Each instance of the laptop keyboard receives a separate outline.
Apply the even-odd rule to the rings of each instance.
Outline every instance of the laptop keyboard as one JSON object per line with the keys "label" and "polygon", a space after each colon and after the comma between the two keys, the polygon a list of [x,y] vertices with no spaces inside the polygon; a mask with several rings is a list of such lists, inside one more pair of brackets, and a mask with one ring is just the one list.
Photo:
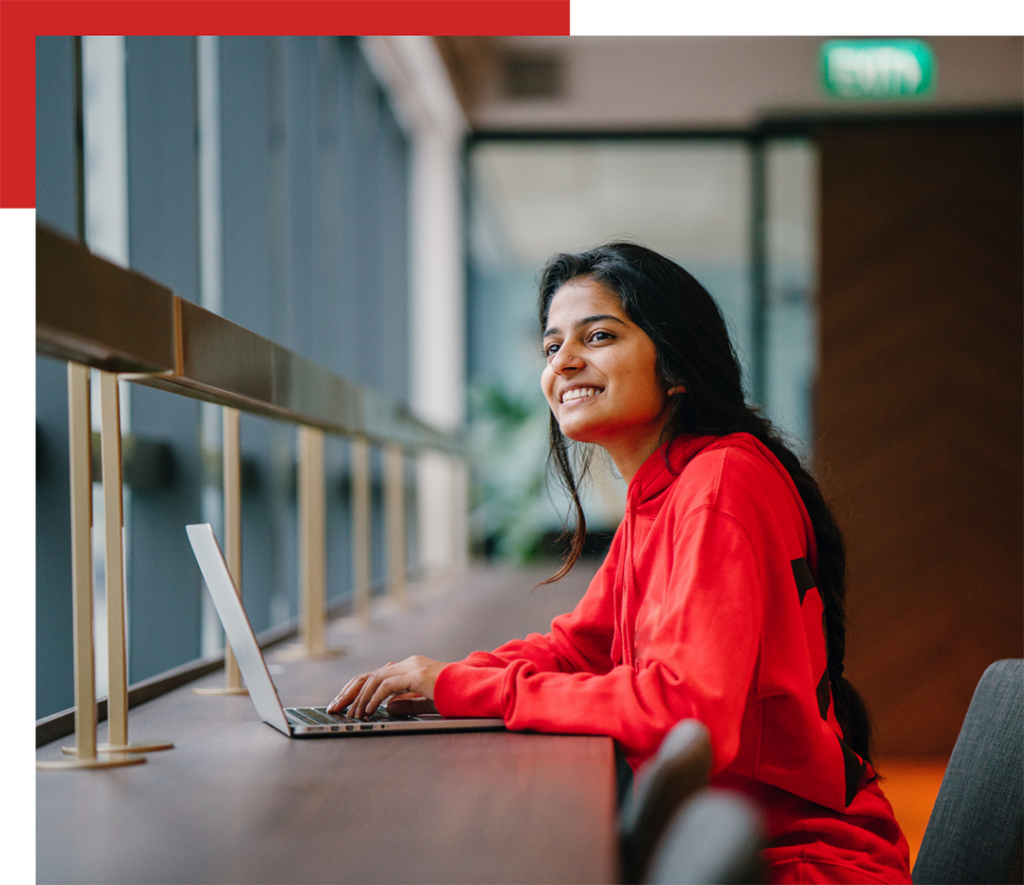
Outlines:
{"label": "laptop keyboard", "polygon": [[360,720],[338,714],[327,714],[325,707],[302,707],[298,708],[287,708],[286,713],[298,721],[311,725],[333,725],[368,721],[389,720],[389,716],[379,708],[375,713],[364,720]]}

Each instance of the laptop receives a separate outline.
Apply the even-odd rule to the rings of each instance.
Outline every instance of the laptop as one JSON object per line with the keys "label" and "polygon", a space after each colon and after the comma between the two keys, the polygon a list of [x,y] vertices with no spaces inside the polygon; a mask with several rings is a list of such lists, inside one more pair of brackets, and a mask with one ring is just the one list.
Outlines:
{"label": "laptop", "polygon": [[326,712],[326,707],[283,707],[250,623],[245,612],[219,545],[210,523],[186,526],[188,537],[250,695],[262,720],[289,737],[339,737],[374,734],[393,734],[420,732],[497,730],[505,728],[503,719],[487,718],[445,718],[437,713],[393,718],[382,707],[365,721]]}

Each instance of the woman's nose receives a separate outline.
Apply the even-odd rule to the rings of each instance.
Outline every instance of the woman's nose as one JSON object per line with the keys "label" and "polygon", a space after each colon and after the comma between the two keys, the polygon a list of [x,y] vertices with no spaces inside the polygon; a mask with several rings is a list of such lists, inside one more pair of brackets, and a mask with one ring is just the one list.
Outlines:
{"label": "woman's nose", "polygon": [[556,353],[552,361],[552,367],[555,372],[559,374],[571,373],[582,367],[583,361],[581,357],[575,349],[565,345],[563,345]]}

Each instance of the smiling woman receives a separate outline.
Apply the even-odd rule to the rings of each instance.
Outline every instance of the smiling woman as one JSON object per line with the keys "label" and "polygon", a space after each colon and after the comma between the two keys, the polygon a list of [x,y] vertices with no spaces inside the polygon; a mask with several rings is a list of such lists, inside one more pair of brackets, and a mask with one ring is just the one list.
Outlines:
{"label": "smiling woman", "polygon": [[541,275],[539,317],[546,363],[540,381],[550,408],[551,456],[576,510],[575,535],[566,561],[549,582],[563,576],[580,556],[587,525],[577,490],[589,443],[605,448],[629,484],[626,511],[606,559],[575,611],[554,619],[551,630],[448,664],[417,656],[353,678],[328,708],[362,718],[388,700],[389,713],[435,709],[447,716],[501,716],[511,730],[611,735],[635,771],[649,760],[675,722],[693,717],[708,726],[713,752],[712,783],[744,792],[766,812],[770,845],[763,858],[771,882],[908,882],[908,847],[871,765],[869,720],[860,697],[843,675],[845,650],[845,555],[841,534],[816,482],[763,416],[744,401],[740,369],[719,308],[705,289],[675,262],[633,243],[614,243],[582,253],[555,255]]}
{"label": "smiling woman", "polygon": [[651,339],[625,314],[620,300],[612,290],[593,280],[577,279],[563,285],[552,301],[542,345],[547,362],[540,381],[553,416],[564,435],[578,442],[598,444],[610,454],[623,478],[629,483],[639,466],[659,444],[667,414],[667,387],[656,368],[657,351]]}

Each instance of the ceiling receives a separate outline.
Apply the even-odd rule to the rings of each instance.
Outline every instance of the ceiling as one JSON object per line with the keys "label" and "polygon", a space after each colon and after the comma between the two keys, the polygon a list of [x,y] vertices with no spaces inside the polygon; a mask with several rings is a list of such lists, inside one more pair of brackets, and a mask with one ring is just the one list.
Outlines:
{"label": "ceiling", "polygon": [[808,37],[440,37],[434,38],[472,129],[479,131],[625,131],[695,129],[748,129],[773,118],[810,118],[836,114],[948,112],[1020,109],[1024,103],[1024,37],[922,37],[934,51],[937,67],[937,85],[930,96],[893,102],[845,101],[828,96],[819,84],[819,49],[826,38]]}

